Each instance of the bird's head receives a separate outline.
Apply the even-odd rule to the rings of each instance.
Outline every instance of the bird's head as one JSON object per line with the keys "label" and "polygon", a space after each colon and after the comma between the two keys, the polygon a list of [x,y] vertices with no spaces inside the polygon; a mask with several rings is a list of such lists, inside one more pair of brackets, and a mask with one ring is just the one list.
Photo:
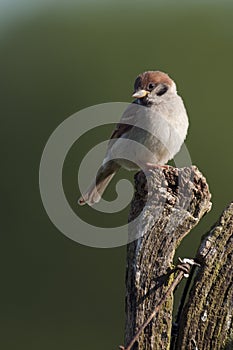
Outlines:
{"label": "bird's head", "polygon": [[148,71],[139,75],[136,79],[134,85],[134,92],[132,96],[136,100],[133,102],[143,105],[148,106],[154,103],[160,103],[165,98],[169,95],[176,94],[176,86],[173,80],[166,74],[162,72],[158,71]]}

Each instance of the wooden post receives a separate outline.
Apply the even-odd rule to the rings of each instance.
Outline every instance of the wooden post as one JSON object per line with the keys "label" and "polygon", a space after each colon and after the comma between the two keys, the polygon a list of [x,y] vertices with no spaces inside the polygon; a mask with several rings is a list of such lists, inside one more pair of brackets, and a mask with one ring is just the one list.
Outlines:
{"label": "wooden post", "polygon": [[196,256],[196,258],[201,265],[197,273],[186,304],[182,311],[178,327],[178,333],[175,350],[180,350],[195,349],[202,350],[206,349],[217,350],[233,350],[233,201],[225,210],[218,221],[210,231],[204,237]]}
{"label": "wooden post", "polygon": [[[147,177],[140,171],[135,177],[136,189],[129,216],[130,226],[129,239],[139,235],[138,239],[128,244],[127,251],[126,293],[126,313],[125,346],[129,344],[135,334],[165,296],[167,291],[174,281],[173,262],[175,251],[181,241],[199,221],[211,208],[210,193],[205,179],[195,166],[181,169],[170,167],[163,169],[159,168],[149,172]],[[166,299],[155,316],[147,326],[131,348],[135,350],[157,350],[170,349],[173,305],[173,297],[172,292]],[[134,223],[135,219],[140,213],[140,219]],[[181,322],[185,322],[184,317]]]}

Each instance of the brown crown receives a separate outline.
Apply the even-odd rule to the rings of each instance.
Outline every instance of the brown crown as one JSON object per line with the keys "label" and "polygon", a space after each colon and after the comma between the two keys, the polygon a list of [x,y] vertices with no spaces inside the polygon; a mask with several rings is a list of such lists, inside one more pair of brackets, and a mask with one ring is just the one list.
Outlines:
{"label": "brown crown", "polygon": [[141,74],[136,78],[134,86],[136,91],[139,87],[145,90],[149,83],[153,83],[158,84],[162,83],[172,86],[173,81],[172,80],[167,74],[160,71],[148,71]]}

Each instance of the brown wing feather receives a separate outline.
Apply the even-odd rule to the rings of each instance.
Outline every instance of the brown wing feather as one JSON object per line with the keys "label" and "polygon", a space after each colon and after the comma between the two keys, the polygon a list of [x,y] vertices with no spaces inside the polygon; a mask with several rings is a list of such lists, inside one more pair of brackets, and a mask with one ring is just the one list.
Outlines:
{"label": "brown wing feather", "polygon": [[112,139],[121,137],[124,133],[128,132],[133,126],[134,125],[126,124],[118,123],[111,136],[110,139]]}
{"label": "brown wing feather", "polygon": [[124,133],[126,133],[132,129],[135,123],[135,115],[138,113],[139,109],[137,104],[133,103],[130,103],[124,112],[122,116],[120,121],[117,124],[111,136],[110,140],[113,139],[121,137]]}

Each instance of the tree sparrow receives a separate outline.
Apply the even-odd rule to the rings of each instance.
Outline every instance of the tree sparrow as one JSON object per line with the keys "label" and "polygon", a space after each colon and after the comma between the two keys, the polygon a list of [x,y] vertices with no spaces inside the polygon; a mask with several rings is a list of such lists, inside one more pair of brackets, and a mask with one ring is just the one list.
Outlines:
{"label": "tree sparrow", "polygon": [[188,126],[188,117],[181,97],[177,94],[176,85],[172,79],[165,73],[158,71],[148,71],[139,75],[136,79],[134,85],[134,92],[132,96],[135,100],[126,109],[111,136],[107,149],[106,155],[94,181],[88,189],[79,200],[80,205],[88,204],[91,205],[99,201],[104,191],[111,180],[121,166],[129,170],[135,170],[141,168],[144,170],[152,167],[163,166],[178,153],[186,137]]}

